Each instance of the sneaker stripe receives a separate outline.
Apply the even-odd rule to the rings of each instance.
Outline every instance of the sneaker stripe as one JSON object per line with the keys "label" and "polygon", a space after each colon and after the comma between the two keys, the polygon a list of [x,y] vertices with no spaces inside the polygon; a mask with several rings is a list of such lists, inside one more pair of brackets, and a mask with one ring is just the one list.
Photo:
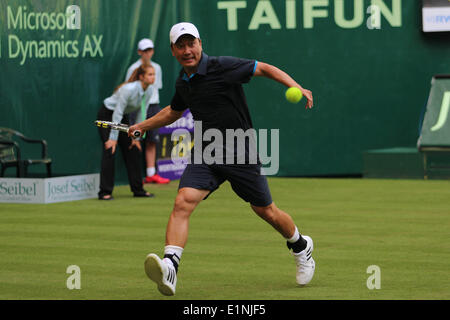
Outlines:
{"label": "sneaker stripe", "polygon": [[167,280],[171,283],[174,284],[174,282],[176,274],[174,270],[173,269],[169,269],[168,272]]}

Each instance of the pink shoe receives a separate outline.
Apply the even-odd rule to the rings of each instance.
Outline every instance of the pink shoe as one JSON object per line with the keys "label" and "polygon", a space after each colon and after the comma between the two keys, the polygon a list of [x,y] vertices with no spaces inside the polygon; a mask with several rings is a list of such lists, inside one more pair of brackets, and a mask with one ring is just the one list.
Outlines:
{"label": "pink shoe", "polygon": [[154,175],[150,177],[147,176],[144,180],[144,183],[151,183],[162,184],[166,184],[170,182],[170,179],[164,178],[160,176],[157,174]]}

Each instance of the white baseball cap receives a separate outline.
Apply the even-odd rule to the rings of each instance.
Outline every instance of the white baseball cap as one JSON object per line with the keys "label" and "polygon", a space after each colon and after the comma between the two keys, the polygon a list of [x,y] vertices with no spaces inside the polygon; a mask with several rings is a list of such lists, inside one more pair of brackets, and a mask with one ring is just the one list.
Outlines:
{"label": "white baseball cap", "polygon": [[152,40],[145,38],[141,40],[140,40],[138,44],[138,50],[145,51],[146,49],[150,49],[154,48],[154,45]]}
{"label": "white baseball cap", "polygon": [[200,38],[199,32],[198,31],[196,27],[191,23],[186,22],[182,22],[177,24],[176,24],[171,28],[170,33],[170,41],[172,44],[177,42],[176,41],[180,38],[179,37],[185,34],[189,34],[195,37],[196,38]]}

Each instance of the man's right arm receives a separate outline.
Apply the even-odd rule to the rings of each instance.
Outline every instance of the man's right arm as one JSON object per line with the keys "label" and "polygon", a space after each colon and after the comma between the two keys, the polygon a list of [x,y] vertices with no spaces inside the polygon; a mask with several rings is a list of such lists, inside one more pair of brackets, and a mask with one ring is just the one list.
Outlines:
{"label": "man's right arm", "polygon": [[132,138],[134,131],[138,130],[142,132],[142,133],[146,131],[156,129],[170,124],[176,121],[182,116],[184,111],[177,111],[172,109],[170,105],[169,105],[152,117],[130,127],[128,134]]}

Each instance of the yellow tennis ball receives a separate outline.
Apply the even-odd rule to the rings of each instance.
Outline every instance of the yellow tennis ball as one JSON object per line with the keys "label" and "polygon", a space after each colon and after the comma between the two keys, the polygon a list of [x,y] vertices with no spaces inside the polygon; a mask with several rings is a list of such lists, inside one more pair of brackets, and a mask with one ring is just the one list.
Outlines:
{"label": "yellow tennis ball", "polygon": [[291,88],[287,89],[285,94],[288,101],[292,103],[297,103],[301,100],[303,96],[301,91],[299,88],[295,87],[289,87]]}

